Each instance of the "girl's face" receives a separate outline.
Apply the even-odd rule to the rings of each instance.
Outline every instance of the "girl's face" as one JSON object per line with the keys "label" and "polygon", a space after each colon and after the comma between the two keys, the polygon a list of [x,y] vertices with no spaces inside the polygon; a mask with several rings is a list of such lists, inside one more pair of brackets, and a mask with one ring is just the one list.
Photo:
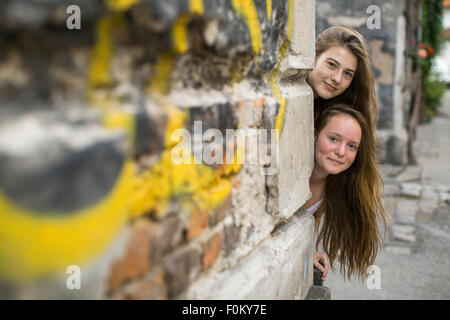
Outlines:
{"label": "girl's face", "polygon": [[316,135],[315,148],[315,166],[320,170],[327,174],[337,174],[346,170],[353,164],[357,154],[361,139],[362,131],[358,121],[348,114],[339,114],[332,117],[322,130]]}
{"label": "girl's face", "polygon": [[357,65],[358,61],[356,56],[348,49],[341,46],[332,46],[321,54],[316,60],[314,69],[309,74],[307,81],[313,90],[315,98],[320,97],[324,99],[331,99],[343,93],[350,85],[356,72]]}

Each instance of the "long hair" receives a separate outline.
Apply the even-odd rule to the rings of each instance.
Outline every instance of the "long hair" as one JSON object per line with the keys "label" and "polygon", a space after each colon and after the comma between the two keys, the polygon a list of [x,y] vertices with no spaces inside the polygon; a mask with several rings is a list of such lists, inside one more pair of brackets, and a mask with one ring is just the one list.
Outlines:
{"label": "long hair", "polygon": [[378,106],[376,96],[374,79],[370,63],[368,47],[367,42],[363,36],[355,30],[350,28],[339,26],[332,26],[320,33],[315,44],[315,50],[316,58],[331,47],[335,46],[339,46],[349,49],[357,58],[357,67],[355,75],[349,87],[340,95],[332,99],[326,100],[319,97],[315,102],[315,114],[316,118],[325,108],[340,103],[344,103],[355,107],[360,112],[361,112],[368,121],[369,129],[376,140],[376,122],[378,115]]}
{"label": "long hair", "polygon": [[383,183],[373,152],[375,147],[369,128],[368,122],[362,114],[349,106],[344,104],[339,104],[323,111],[319,116],[315,125],[317,136],[335,114],[348,114],[357,120],[361,127],[362,134],[360,143],[355,160],[348,169],[338,174],[327,175],[324,192],[324,200],[315,214],[316,217],[323,217],[323,224],[317,239],[316,250],[321,242],[324,250],[330,258],[330,267],[334,270],[333,261],[338,258],[345,278],[355,274],[363,280],[366,276],[367,268],[374,263],[378,251],[383,242],[378,226],[378,222],[384,223],[384,238],[386,234],[386,216],[381,199]]}

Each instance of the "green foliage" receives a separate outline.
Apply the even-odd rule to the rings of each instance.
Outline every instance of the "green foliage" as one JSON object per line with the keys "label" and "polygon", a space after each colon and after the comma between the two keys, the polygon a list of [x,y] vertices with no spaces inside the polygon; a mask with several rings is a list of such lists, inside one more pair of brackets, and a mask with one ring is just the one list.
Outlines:
{"label": "green foliage", "polygon": [[439,74],[432,71],[429,73],[428,77],[423,80],[424,99],[426,104],[425,121],[430,121],[432,117],[434,117],[438,109],[442,103],[442,99],[445,93],[446,89],[446,84],[441,78],[440,80]]}
{"label": "green foliage", "polygon": [[442,0],[423,0],[422,32],[422,41],[432,46],[437,54],[440,51],[442,43],[444,39],[443,30],[443,7]]}
{"label": "green foliage", "polygon": [[427,49],[428,53],[426,57],[419,59],[419,64],[422,76],[422,84],[425,106],[426,104],[425,119],[427,122],[435,115],[437,110],[441,105],[444,94],[445,93],[446,85],[440,78],[438,74],[432,71],[432,66],[434,57],[440,50],[445,40],[443,30],[443,9],[442,0],[425,0],[422,2],[423,6],[422,27],[422,49]]}

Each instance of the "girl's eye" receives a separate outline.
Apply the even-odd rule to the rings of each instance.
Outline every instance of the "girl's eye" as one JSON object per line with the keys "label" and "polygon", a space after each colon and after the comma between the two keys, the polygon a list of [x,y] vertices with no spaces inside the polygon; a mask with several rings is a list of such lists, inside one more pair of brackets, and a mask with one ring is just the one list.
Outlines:
{"label": "girl's eye", "polygon": [[346,72],[344,73],[347,78],[351,79],[353,77],[353,73],[349,72]]}
{"label": "girl's eye", "polygon": [[332,68],[336,67],[335,66],[335,64],[331,62],[328,62],[328,66]]}
{"label": "girl's eye", "polygon": [[357,149],[357,146],[352,144],[349,145],[350,149],[355,150]]}
{"label": "girl's eye", "polygon": [[330,139],[333,143],[334,142],[338,140],[334,137],[330,137]]}

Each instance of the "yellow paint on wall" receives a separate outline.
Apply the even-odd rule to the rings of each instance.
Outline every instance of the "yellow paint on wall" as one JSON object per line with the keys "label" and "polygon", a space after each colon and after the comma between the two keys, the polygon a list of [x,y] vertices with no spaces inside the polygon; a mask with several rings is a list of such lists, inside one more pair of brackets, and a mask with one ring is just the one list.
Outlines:
{"label": "yellow paint on wall", "polygon": [[272,94],[278,102],[280,102],[282,98],[282,94],[281,90],[278,85],[276,75],[277,77],[277,73],[278,69],[276,67],[271,74],[269,79],[269,83],[271,90]]}
{"label": "yellow paint on wall", "polygon": [[293,23],[293,0],[288,0],[288,39],[290,42],[292,37]]}
{"label": "yellow paint on wall", "polygon": [[114,130],[117,129],[125,129],[127,135],[128,141],[128,145],[130,149],[134,142],[136,131],[136,126],[135,119],[134,115],[122,110],[118,109],[119,110],[109,110],[103,113],[103,117],[102,121],[105,128]]}
{"label": "yellow paint on wall", "polygon": [[112,10],[119,11],[125,11],[127,10],[136,3],[140,1],[141,0],[106,0],[106,3],[108,7]]}
{"label": "yellow paint on wall", "polygon": [[272,10],[272,0],[266,0],[266,6],[267,18],[269,22],[271,20]]}
{"label": "yellow paint on wall", "polygon": [[187,30],[188,15],[186,13],[180,15],[176,23],[173,25],[172,30],[172,35],[173,49],[178,53],[184,53],[189,49]]}
{"label": "yellow paint on wall", "polygon": [[280,102],[280,108],[277,116],[276,117],[275,124],[276,134],[276,138],[279,140],[281,134],[282,128],[284,121],[284,117],[286,105],[286,98],[283,97]]}
{"label": "yellow paint on wall", "polygon": [[269,83],[271,90],[272,94],[276,100],[280,104],[280,108],[275,120],[276,138],[279,140],[283,127],[285,110],[286,106],[286,98],[282,96],[282,92],[278,84],[277,79],[277,74],[279,69],[279,65],[289,45],[289,41],[285,41],[280,49],[279,57],[277,64],[271,74],[269,79]]}
{"label": "yellow paint on wall", "polygon": [[104,127],[112,129],[123,128],[127,130],[130,147],[134,137],[134,117],[130,114],[121,110],[121,104],[118,98],[114,94],[112,88],[114,80],[110,71],[114,53],[113,34],[125,26],[121,12],[113,15],[100,18],[96,26],[96,40],[91,57],[91,61],[88,74],[88,90],[87,94],[90,104],[99,109],[102,113]]}
{"label": "yellow paint on wall", "polygon": [[231,190],[231,184],[230,177],[223,177],[219,175],[219,171],[213,169],[203,164],[194,164],[194,158],[191,154],[191,164],[180,163],[176,165],[171,158],[171,150],[165,150],[156,164],[135,179],[134,190],[132,197],[132,209],[131,216],[136,217],[149,212],[153,211],[158,218],[162,218],[167,212],[168,205],[171,201],[178,200],[184,207],[188,207],[194,203],[203,211],[207,212],[213,209],[222,203],[226,198]]}
{"label": "yellow paint on wall", "polygon": [[[0,276],[19,281],[26,281],[43,275],[57,273],[64,273],[68,266],[74,264],[80,265],[99,255],[113,239],[128,220],[130,212],[129,206],[134,180],[135,163],[128,159],[124,164],[115,184],[107,195],[97,203],[78,211],[67,214],[62,214],[55,212],[33,212],[16,204],[0,191]],[[93,48],[88,75],[88,97],[90,102],[102,111],[103,123],[105,127],[113,129],[126,127],[132,141],[134,129],[134,117],[120,110],[120,101],[113,96],[111,88],[113,81],[110,69],[114,51],[113,35],[123,23],[123,17],[120,12],[106,17],[100,18],[96,26],[96,43]],[[122,9],[131,4],[131,1],[110,1]]]}
{"label": "yellow paint on wall", "polygon": [[39,276],[57,273],[64,274],[67,267],[73,264],[80,265],[99,255],[117,234],[125,223],[128,217],[128,205],[131,194],[134,169],[134,164],[128,161],[124,165],[115,186],[106,197],[94,205],[69,215],[50,213],[41,213],[37,214],[23,208],[9,200],[4,194],[0,193],[0,277],[18,281],[27,281]]}
{"label": "yellow paint on wall", "polygon": [[221,204],[226,198],[231,190],[231,175],[239,171],[242,165],[237,163],[237,158],[242,150],[237,151],[233,163],[222,165],[217,170],[202,164],[194,164],[194,155],[190,154],[190,163],[184,163],[176,164],[172,159],[172,150],[180,141],[174,141],[171,139],[173,131],[184,127],[188,116],[187,110],[180,109],[160,101],[168,116],[168,123],[166,127],[165,138],[165,149],[156,164],[140,174],[135,178],[131,209],[131,216],[135,217],[153,211],[159,219],[166,214],[168,205],[171,201],[178,200],[184,208],[189,208],[195,203],[202,211],[207,212]]}
{"label": "yellow paint on wall", "polygon": [[203,0],[189,0],[189,7],[191,12],[196,14],[203,15],[204,13],[204,11]]}
{"label": "yellow paint on wall", "polygon": [[149,83],[148,85],[149,91],[152,91],[162,95],[168,94],[169,88],[170,76],[173,68],[174,60],[174,55],[171,53],[164,53],[159,56],[155,65],[154,66],[155,71],[153,76],[149,79]]}
{"label": "yellow paint on wall", "polygon": [[174,146],[179,142],[172,140],[172,135],[175,130],[183,128],[185,124],[188,119],[189,114],[187,109],[182,110],[164,102],[165,101],[160,101],[160,105],[163,107],[166,112],[168,117],[168,121],[165,130],[165,145],[167,149]]}
{"label": "yellow paint on wall", "polygon": [[125,22],[122,13],[116,13],[111,15],[100,18],[96,25],[95,31],[96,33],[96,42],[92,51],[88,73],[87,96],[90,104],[98,108],[102,111],[106,111],[113,108],[120,107],[120,102],[111,90],[114,83],[113,77],[111,73],[111,66],[114,54],[114,39],[113,35],[118,32],[122,32],[125,26]]}
{"label": "yellow paint on wall", "polygon": [[232,0],[232,4],[234,8],[244,19],[249,29],[251,40],[252,47],[254,52],[257,53],[261,50],[262,46],[262,37],[259,20],[256,8],[252,0]]}
{"label": "yellow paint on wall", "polygon": [[113,46],[111,36],[111,32],[114,22],[111,16],[103,17],[97,22],[96,29],[96,37],[97,41],[92,52],[91,60],[88,77],[88,86],[90,90],[103,86],[111,85],[112,79],[109,68],[113,53]]}

